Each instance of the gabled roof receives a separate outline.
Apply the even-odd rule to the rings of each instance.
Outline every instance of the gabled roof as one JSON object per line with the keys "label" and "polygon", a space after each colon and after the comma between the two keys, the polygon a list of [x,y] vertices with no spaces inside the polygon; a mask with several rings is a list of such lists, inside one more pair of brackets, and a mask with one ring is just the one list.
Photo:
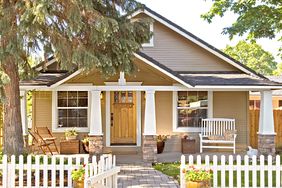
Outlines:
{"label": "gabled roof", "polygon": [[264,76],[256,72],[238,61],[223,52],[215,47],[204,41],[198,37],[183,28],[175,23],[171,21],[144,5],[144,10],[139,10],[135,12],[132,16],[133,17],[137,16],[138,14],[143,13],[156,20],[174,31],[201,47],[217,56],[233,66],[246,73],[257,77],[264,78],[266,78]]}

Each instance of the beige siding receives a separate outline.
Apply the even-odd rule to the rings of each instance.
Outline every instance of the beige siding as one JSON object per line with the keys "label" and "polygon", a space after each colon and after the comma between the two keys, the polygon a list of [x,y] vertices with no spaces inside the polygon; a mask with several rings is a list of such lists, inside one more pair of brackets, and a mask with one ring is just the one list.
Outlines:
{"label": "beige siding", "polygon": [[237,135],[237,148],[239,148],[243,150],[245,150],[248,145],[249,141],[249,130],[248,115],[248,101],[249,93],[247,92],[214,92],[213,98],[213,102],[214,106],[213,109],[214,117],[221,118],[235,118],[236,123]]}
{"label": "beige siding", "polygon": [[[171,85],[175,83],[177,83],[176,82],[166,75],[146,64],[140,60],[136,59],[134,60],[135,70],[132,74],[128,75],[125,75],[126,81],[129,82],[142,82],[142,85]],[[68,83],[89,83],[97,85],[104,85],[104,82],[117,82],[119,78],[119,73],[114,76],[107,78],[100,74],[97,70],[93,70],[87,74],[80,74],[76,76],[67,82]]]}
{"label": "beige siding", "polygon": [[206,50],[191,42],[182,36],[173,31],[167,27],[156,21],[154,23],[154,47],[144,47],[142,51],[153,58],[175,71],[236,71],[237,69],[214,55]]}

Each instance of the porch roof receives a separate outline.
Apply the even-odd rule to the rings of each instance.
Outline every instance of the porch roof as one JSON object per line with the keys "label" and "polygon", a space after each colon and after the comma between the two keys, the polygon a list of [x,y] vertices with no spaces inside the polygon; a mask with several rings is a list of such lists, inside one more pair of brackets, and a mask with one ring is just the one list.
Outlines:
{"label": "porch roof", "polygon": [[282,84],[277,82],[276,82],[266,79],[256,77],[242,73],[232,73],[234,72],[228,73],[229,72],[223,73],[211,73],[207,72],[198,74],[200,73],[181,74],[187,81],[191,83],[195,86],[282,86]]}

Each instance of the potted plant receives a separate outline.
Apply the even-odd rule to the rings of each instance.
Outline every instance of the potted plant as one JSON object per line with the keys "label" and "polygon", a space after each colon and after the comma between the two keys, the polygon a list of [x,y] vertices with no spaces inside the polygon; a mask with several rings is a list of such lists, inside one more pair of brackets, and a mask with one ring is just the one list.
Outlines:
{"label": "potted plant", "polygon": [[81,140],[84,152],[87,153],[89,153],[89,137],[85,137],[85,138]]}
{"label": "potted plant", "polygon": [[157,138],[157,153],[159,154],[163,152],[165,145],[165,143],[167,139],[167,135],[158,135]]}
{"label": "potted plant", "polygon": [[72,171],[71,176],[74,183],[74,188],[84,188],[84,184],[85,172],[85,165],[81,166],[80,165],[79,169],[76,169]]}
{"label": "potted plant", "polygon": [[76,140],[77,138],[78,133],[77,132],[75,129],[76,128],[71,128],[73,129],[67,129],[64,134],[65,134],[66,141],[67,140]]}
{"label": "potted plant", "polygon": [[185,173],[186,187],[193,188],[209,188],[210,186],[210,182],[212,179],[212,172],[210,168],[197,166],[192,165],[187,167],[187,169],[182,172]]}

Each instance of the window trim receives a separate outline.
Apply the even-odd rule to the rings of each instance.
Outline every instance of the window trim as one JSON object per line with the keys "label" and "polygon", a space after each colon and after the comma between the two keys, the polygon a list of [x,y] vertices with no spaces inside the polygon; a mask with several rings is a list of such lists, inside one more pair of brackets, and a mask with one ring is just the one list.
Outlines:
{"label": "window trim", "polygon": [[[53,91],[52,94],[52,132],[55,132],[60,133],[64,132],[68,129],[70,129],[70,127],[58,127],[58,109],[66,108],[64,107],[58,107],[58,91]],[[90,108],[91,100],[90,93],[88,90],[88,107],[75,107],[73,108],[80,109],[87,109],[87,127],[75,127],[76,131],[79,132],[89,132],[89,120]],[[69,90],[63,90],[66,91],[71,91]]]}
{"label": "window trim", "polygon": [[154,27],[153,23],[150,23],[150,32],[152,32],[153,34],[151,37],[148,43],[144,43],[143,42],[142,47],[154,47],[154,33],[153,33],[154,31]]}
{"label": "window trim", "polygon": [[[173,117],[173,132],[200,132],[200,129],[202,128],[188,127],[178,127],[177,122],[178,116],[177,112],[178,108],[177,107],[178,91],[173,91],[173,99],[172,97],[173,103],[172,107]],[[213,116],[213,91],[208,91],[208,101],[207,114],[208,118],[212,118]]]}

